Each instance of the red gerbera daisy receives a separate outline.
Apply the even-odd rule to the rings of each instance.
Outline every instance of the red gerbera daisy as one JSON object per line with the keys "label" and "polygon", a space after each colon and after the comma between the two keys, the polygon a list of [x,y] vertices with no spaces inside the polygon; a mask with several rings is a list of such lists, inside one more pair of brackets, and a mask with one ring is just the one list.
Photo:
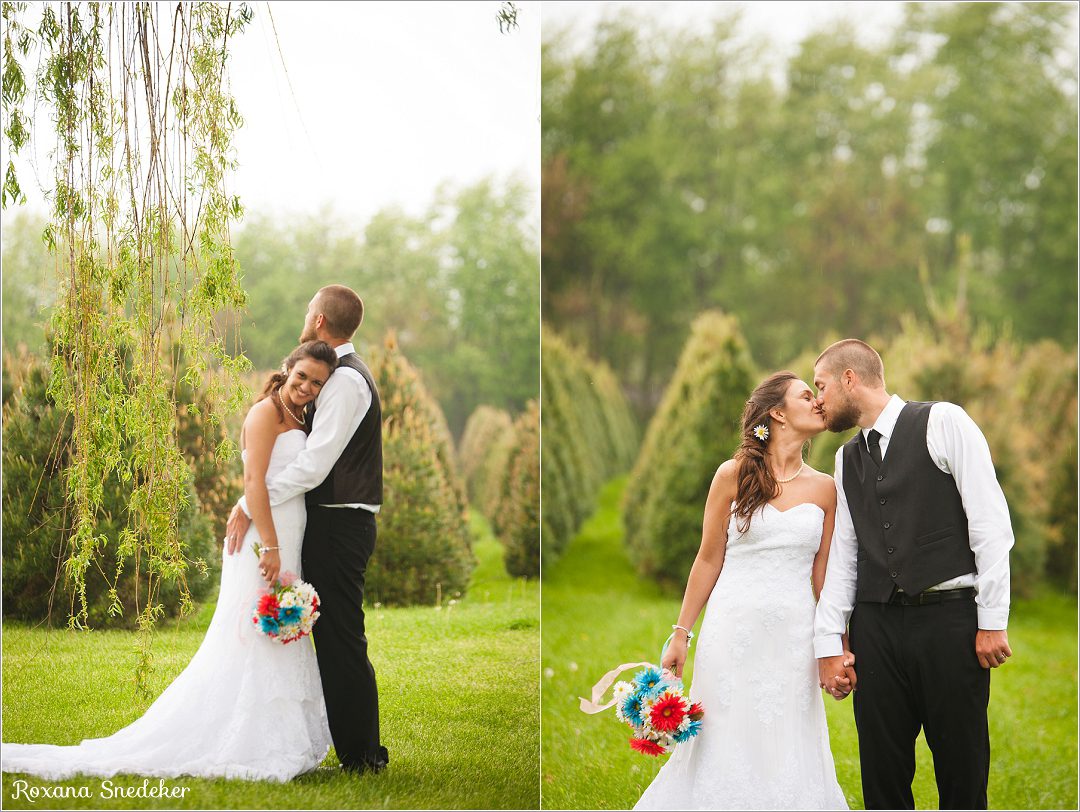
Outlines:
{"label": "red gerbera daisy", "polygon": [[665,732],[673,732],[678,728],[686,714],[686,709],[683,698],[674,694],[664,693],[653,705],[650,716],[651,725],[655,730]]}
{"label": "red gerbera daisy", "polygon": [[644,754],[652,756],[662,755],[665,751],[663,747],[657,743],[643,738],[630,738],[630,745],[633,749]]}
{"label": "red gerbera daisy", "polygon": [[688,716],[694,721],[700,721],[703,717],[705,713],[703,706],[699,702],[691,705],[687,713]]}
{"label": "red gerbera daisy", "polygon": [[265,615],[275,615],[279,606],[276,595],[269,593],[264,595],[259,599],[258,608],[258,613]]}

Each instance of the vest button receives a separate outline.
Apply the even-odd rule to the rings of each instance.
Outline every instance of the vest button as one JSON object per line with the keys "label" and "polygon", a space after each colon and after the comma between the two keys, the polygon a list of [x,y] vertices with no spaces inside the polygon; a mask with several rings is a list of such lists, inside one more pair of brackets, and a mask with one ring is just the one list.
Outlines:
{"label": "vest button", "polygon": [[887,548],[887,552],[890,554],[894,553],[895,548],[891,546]]}
{"label": "vest button", "polygon": [[887,499],[883,497],[879,499],[879,504],[883,505],[886,504],[887,500]]}
{"label": "vest button", "polygon": [[885,522],[883,525],[884,529],[890,529],[891,525],[891,523],[889,522]]}
{"label": "vest button", "polygon": [[881,481],[884,479],[884,475],[882,474],[880,474],[876,476],[877,481]]}
{"label": "vest button", "polygon": [[898,575],[899,574],[895,571],[894,571],[890,573],[890,577],[894,578],[895,579]]}

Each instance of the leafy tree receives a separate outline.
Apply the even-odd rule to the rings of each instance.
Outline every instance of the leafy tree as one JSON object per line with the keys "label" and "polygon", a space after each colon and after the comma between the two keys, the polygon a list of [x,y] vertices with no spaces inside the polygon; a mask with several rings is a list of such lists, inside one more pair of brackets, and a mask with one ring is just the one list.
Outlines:
{"label": "leafy tree", "polygon": [[540,419],[538,404],[532,400],[526,410],[515,421],[512,428],[512,441],[505,470],[504,481],[500,483],[501,497],[494,524],[495,531],[505,546],[504,559],[507,571],[516,577],[539,578],[541,565],[540,524]]}
{"label": "leafy tree", "polygon": [[[66,468],[71,465],[72,417],[48,398],[50,367],[33,357],[24,361],[14,393],[4,409],[3,434],[3,521],[5,533],[3,580],[5,617],[66,624],[69,613],[77,611],[78,587],[64,572],[65,545],[70,529],[71,516],[67,505]],[[95,525],[95,533],[106,540],[96,566],[88,571],[85,584],[88,622],[98,625],[134,627],[138,616],[129,611],[146,599],[153,575],[136,549],[122,545],[132,485],[113,474],[102,484],[104,508]],[[179,507],[179,531],[185,559],[203,563],[198,574],[185,584],[170,578],[156,593],[158,611],[167,617],[179,614],[186,591],[195,601],[207,596],[215,581],[218,558],[214,530],[206,517],[201,514],[192,475],[188,474],[184,482],[185,504]]]}
{"label": "leafy tree", "polygon": [[458,451],[459,467],[465,480],[469,501],[491,520],[497,509],[500,486],[505,477],[512,436],[512,421],[508,413],[483,404],[476,409],[467,421]]}
{"label": "leafy tree", "polygon": [[373,350],[367,360],[380,392],[383,420],[384,498],[379,520],[378,544],[367,571],[368,592],[372,601],[401,605],[434,602],[438,596],[464,592],[475,564],[465,511],[464,488],[457,473],[450,439],[437,403],[431,398],[416,369],[409,363],[390,336],[381,348]]}
{"label": "leafy tree", "polygon": [[601,485],[609,478],[626,470],[631,465],[638,446],[638,430],[627,401],[610,370],[603,364],[593,361],[553,332],[545,328],[543,338],[541,418],[544,447],[541,462],[544,493],[542,516],[542,564],[546,567],[554,561],[591,510],[592,502]]}
{"label": "leafy tree", "polygon": [[712,479],[719,465],[732,456],[739,443],[741,416],[746,399],[756,382],[748,348],[735,318],[717,311],[708,311],[698,316],[665,395],[647,430],[641,452],[631,474],[624,499],[625,541],[631,558],[639,572],[669,587],[683,586],[701,541],[702,515]]}

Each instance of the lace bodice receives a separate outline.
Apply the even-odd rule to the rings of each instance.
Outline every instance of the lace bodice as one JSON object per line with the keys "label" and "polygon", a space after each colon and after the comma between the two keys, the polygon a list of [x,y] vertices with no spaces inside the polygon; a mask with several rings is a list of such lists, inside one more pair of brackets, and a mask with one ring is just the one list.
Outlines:
{"label": "lace bodice", "polygon": [[814,503],[802,503],[782,512],[768,503],[753,515],[747,531],[740,534],[734,514],[730,519],[723,567],[714,590],[714,597],[722,598],[727,592],[741,600],[751,596],[774,600],[811,599],[810,576],[813,560],[820,546],[825,511]]}

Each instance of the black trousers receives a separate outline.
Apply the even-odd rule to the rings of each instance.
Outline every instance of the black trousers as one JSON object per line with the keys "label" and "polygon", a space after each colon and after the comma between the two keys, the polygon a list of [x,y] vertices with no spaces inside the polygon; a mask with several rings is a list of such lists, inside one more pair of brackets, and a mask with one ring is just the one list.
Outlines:
{"label": "black trousers", "polygon": [[864,802],[867,809],[915,809],[911,786],[915,771],[915,742],[921,727],[932,753],[941,809],[986,809],[990,753],[987,717],[990,683],[989,670],[980,667],[975,650],[978,613],[973,599],[914,606],[858,602],[850,618],[849,641],[856,658],[857,690],[853,693],[855,719],[858,733]]}
{"label": "black trousers", "polygon": [[314,586],[320,597],[320,616],[312,631],[324,694],[330,731],[337,755],[343,766],[350,768],[381,767],[388,762],[387,750],[380,744],[377,688],[374,669],[368,657],[363,604],[366,568],[376,542],[376,523],[374,514],[364,509],[330,508],[309,505],[302,554],[303,578]]}

